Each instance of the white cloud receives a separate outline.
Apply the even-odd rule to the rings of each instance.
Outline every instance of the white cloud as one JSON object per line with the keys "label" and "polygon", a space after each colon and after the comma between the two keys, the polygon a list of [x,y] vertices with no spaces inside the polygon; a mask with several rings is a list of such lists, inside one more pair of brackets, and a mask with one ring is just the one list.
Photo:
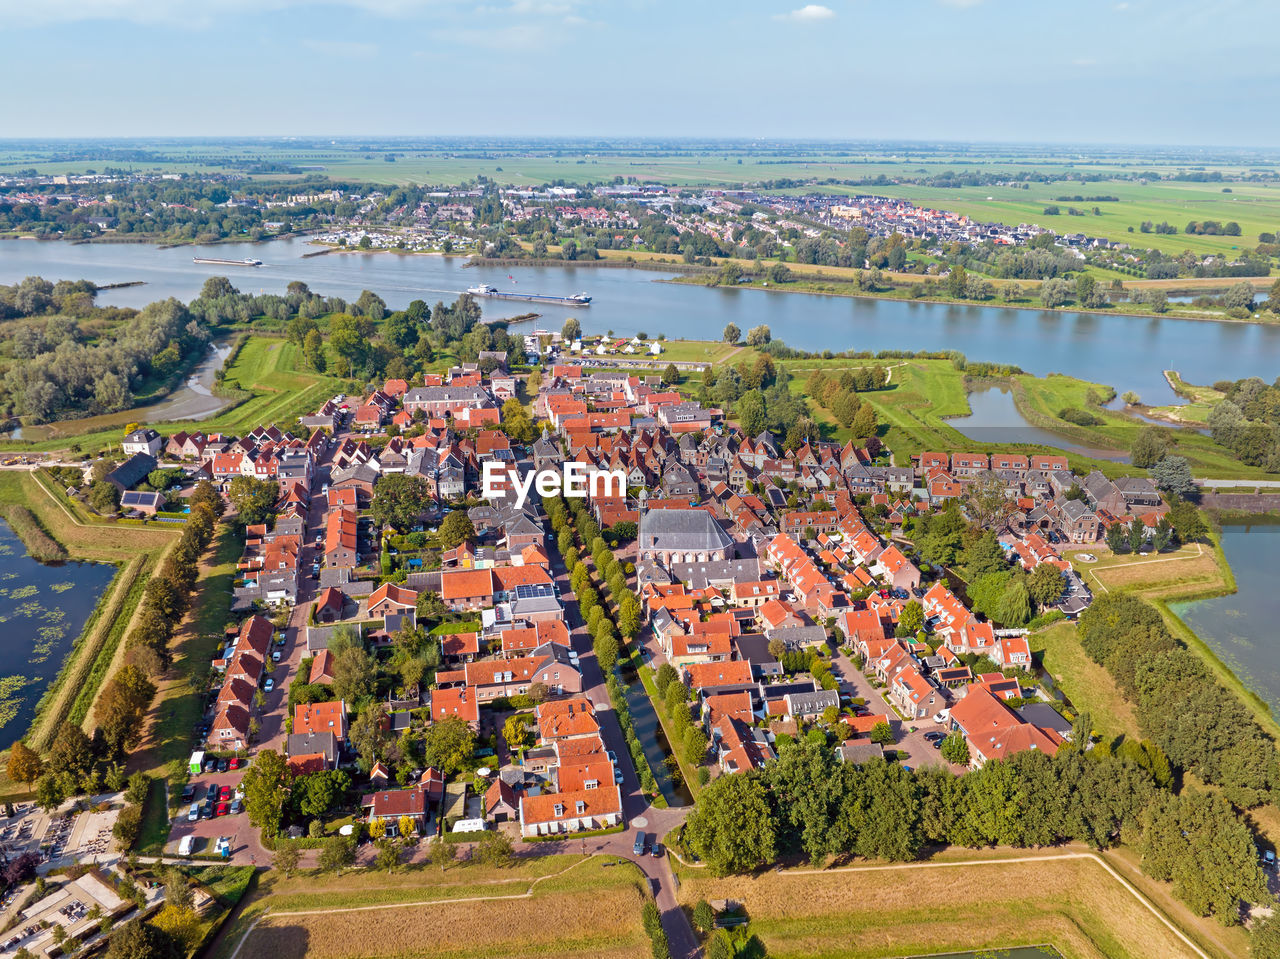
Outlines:
{"label": "white cloud", "polygon": [[776,16],[775,19],[806,23],[818,22],[831,19],[836,16],[835,11],[825,6],[817,4],[808,4],[789,13]]}

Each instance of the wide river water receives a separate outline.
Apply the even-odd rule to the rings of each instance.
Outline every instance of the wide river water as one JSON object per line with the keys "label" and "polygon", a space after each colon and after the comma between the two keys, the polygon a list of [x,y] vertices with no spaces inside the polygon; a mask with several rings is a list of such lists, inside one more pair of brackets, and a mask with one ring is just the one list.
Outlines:
{"label": "wide river water", "polygon": [[[31,274],[56,279],[88,279],[100,284],[143,280],[144,285],[102,292],[100,303],[136,306],[164,297],[193,298],[209,275],[227,275],[241,291],[282,293],[290,280],[303,280],[317,293],[354,299],[363,288],[377,292],[395,309],[414,299],[447,299],[470,286],[486,282],[505,289],[557,295],[584,291],[594,296],[590,308],[548,307],[508,301],[481,301],[490,316],[509,316],[535,309],[544,313],[540,325],[557,329],[570,314],[578,318],[587,332],[664,333],[668,338],[717,339],[730,321],[743,330],[766,323],[776,338],[806,350],[960,350],[970,359],[1015,364],[1034,374],[1058,372],[1109,385],[1121,393],[1132,389],[1150,405],[1177,402],[1161,371],[1172,367],[1195,384],[1256,374],[1271,382],[1280,372],[1280,326],[1015,309],[688,286],[658,282],[668,275],[647,270],[566,265],[562,267],[466,267],[462,258],[425,255],[338,253],[302,258],[321,248],[296,240],[163,249],[143,244],[68,244],[60,242],[0,241],[0,282],[11,283]],[[196,255],[233,259],[253,256],[265,264],[256,268],[192,263]]]}
{"label": "wide river water", "polygon": [[116,571],[115,566],[99,563],[69,562],[44,565],[31,557],[7,524],[0,520],[0,623],[4,624],[0,634],[0,749],[6,749],[26,732],[34,716],[36,704],[61,667],[66,656]]}

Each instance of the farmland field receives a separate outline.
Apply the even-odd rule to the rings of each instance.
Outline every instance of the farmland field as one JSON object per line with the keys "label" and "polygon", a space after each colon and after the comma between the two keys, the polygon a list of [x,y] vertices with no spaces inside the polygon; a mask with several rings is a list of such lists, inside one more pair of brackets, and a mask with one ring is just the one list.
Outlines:
{"label": "farmland field", "polygon": [[[743,905],[750,920],[749,930],[762,940],[771,959],[861,959],[1051,943],[1068,959],[1172,959],[1196,956],[1195,952],[1090,855],[1073,857],[1027,857],[1031,861],[939,862],[925,865],[875,866],[822,872],[772,871],[760,877],[706,878],[685,874],[680,889],[681,901],[689,906],[701,899],[730,899]],[[1197,922],[1194,927],[1196,941],[1209,955],[1232,956],[1244,954],[1244,933]]]}
{"label": "farmland field", "polygon": [[[246,957],[268,955],[283,959],[373,959],[398,959],[421,956],[473,959],[506,956],[604,957],[614,959],[649,954],[649,944],[640,922],[644,882],[633,866],[605,868],[603,859],[568,856],[539,856],[503,870],[470,864],[452,866],[443,873],[433,867],[416,867],[390,875],[361,872],[342,876],[308,875],[285,880],[277,872],[265,876],[258,895],[224,936],[214,955],[221,959]],[[362,934],[350,935],[354,923]]]}

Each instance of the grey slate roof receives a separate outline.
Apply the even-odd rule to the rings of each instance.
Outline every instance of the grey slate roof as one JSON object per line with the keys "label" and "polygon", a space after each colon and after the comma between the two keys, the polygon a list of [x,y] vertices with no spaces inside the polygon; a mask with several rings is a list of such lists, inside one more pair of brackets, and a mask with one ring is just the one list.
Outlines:
{"label": "grey slate roof", "polygon": [[640,550],[706,551],[731,548],[732,540],[710,513],[702,509],[676,510],[648,510],[640,518],[638,542]]}

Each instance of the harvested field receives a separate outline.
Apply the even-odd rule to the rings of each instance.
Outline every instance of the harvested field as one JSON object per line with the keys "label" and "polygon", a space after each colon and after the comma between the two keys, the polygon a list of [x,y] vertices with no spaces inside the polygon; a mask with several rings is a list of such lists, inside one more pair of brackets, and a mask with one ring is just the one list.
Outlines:
{"label": "harvested field", "polygon": [[1092,588],[1104,591],[1123,589],[1133,590],[1150,599],[1174,597],[1186,593],[1223,588],[1226,582],[1213,551],[1198,544],[1191,544],[1169,553],[1153,554],[1147,557],[1130,555],[1109,557],[1096,564],[1073,562],[1074,567],[1089,583]]}
{"label": "harvested field", "polygon": [[884,957],[1053,943],[1067,959],[1171,959],[1198,955],[1096,860],[1084,853],[1076,858],[1037,858],[1033,860],[860,867],[850,870],[813,873],[802,871],[771,872],[761,877],[686,878],[680,889],[681,901],[690,905],[701,899],[731,899],[744,904],[752,930],[764,943],[771,959]]}
{"label": "harvested field", "polygon": [[[273,873],[264,878],[262,893],[235,922],[213,955],[233,959],[270,955],[276,959],[397,959],[421,956],[467,959],[520,956],[620,959],[649,954],[649,943],[639,920],[645,896],[642,877],[633,867],[604,868],[604,859],[541,855],[505,869],[470,864],[452,866],[443,873],[431,867],[417,867],[391,874],[362,871],[339,876],[303,874],[287,880]],[[529,919],[554,915],[554,923]]]}
{"label": "harvested field", "polygon": [[1076,626],[1072,623],[1060,623],[1032,634],[1029,638],[1033,653],[1039,653],[1044,667],[1052,676],[1077,712],[1089,712],[1094,729],[1102,735],[1112,738],[1121,734],[1141,739],[1133,706],[1123,697],[1109,673],[1089,658],[1080,645]]}

